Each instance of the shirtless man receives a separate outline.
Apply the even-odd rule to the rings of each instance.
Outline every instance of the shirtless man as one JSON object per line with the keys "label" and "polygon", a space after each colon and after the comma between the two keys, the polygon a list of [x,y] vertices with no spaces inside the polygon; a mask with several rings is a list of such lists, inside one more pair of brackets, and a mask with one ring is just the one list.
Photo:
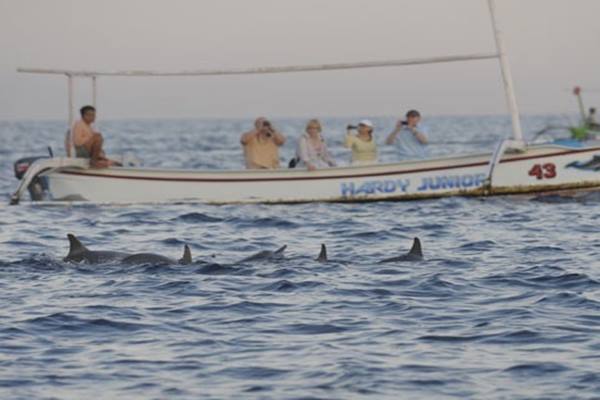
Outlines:
{"label": "shirtless man", "polygon": [[96,111],[94,107],[88,105],[80,108],[81,119],[75,122],[71,130],[71,135],[66,138],[65,145],[68,156],[71,156],[71,151],[70,140],[72,140],[75,148],[75,156],[81,158],[90,158],[90,167],[97,168],[106,168],[112,166],[120,166],[120,163],[107,159],[105,154],[102,148],[103,144],[103,138],[101,134],[93,129],[92,125],[96,118]]}
{"label": "shirtless man", "polygon": [[243,134],[241,138],[241,143],[243,147],[246,167],[248,169],[276,169],[280,167],[279,152],[279,147],[285,143],[286,139],[281,133],[274,129],[270,122],[261,116],[255,122],[255,129]]}

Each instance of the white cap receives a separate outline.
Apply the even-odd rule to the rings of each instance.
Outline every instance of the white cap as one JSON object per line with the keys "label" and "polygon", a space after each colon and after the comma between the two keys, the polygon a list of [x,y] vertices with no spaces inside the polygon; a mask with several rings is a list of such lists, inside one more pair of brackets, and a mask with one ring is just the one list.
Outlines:
{"label": "white cap", "polygon": [[368,119],[364,119],[360,121],[359,124],[360,125],[366,126],[370,128],[374,128],[374,124],[369,120]]}

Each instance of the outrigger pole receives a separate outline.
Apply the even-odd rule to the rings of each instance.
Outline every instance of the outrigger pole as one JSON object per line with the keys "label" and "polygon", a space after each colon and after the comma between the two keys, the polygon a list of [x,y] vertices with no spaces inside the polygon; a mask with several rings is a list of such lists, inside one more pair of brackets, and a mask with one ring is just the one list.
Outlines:
{"label": "outrigger pole", "polygon": [[[508,106],[512,120],[513,138],[515,142],[523,143],[523,137],[519,113],[510,66],[502,35],[496,16],[495,0],[488,0],[488,4],[496,43],[497,53],[492,53],[410,59],[366,62],[344,63],[292,66],[268,67],[227,69],[192,70],[172,72],[140,70],[110,71],[65,70],[61,69],[31,68],[18,68],[17,71],[22,73],[51,74],[65,75],[68,79],[69,130],[74,121],[73,105],[74,91],[74,78],[79,77],[92,79],[92,102],[95,107],[97,99],[97,77],[103,76],[122,77],[177,77],[267,74],[342,70],[432,64],[478,60],[499,59]],[[73,145],[71,141],[72,156],[74,154]]]}

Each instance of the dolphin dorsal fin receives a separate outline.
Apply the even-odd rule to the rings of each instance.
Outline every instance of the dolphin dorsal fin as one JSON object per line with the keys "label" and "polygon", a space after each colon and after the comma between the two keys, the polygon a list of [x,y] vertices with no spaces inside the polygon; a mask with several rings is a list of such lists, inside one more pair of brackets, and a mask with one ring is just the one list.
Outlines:
{"label": "dolphin dorsal fin", "polygon": [[70,233],[67,235],[70,245],[68,257],[72,255],[77,254],[84,252],[89,250],[80,242],[80,241],[76,236]]}
{"label": "dolphin dorsal fin", "polygon": [[316,261],[321,262],[328,262],[327,249],[325,244],[321,244],[321,249]]}
{"label": "dolphin dorsal fin", "polygon": [[286,250],[287,246],[288,245],[285,245],[281,247],[274,252],[274,254],[279,255],[284,254],[282,253]]}
{"label": "dolphin dorsal fin", "polygon": [[186,244],[184,247],[184,251],[183,256],[179,261],[180,264],[184,265],[188,265],[192,263],[192,260],[191,251],[188,245]]}
{"label": "dolphin dorsal fin", "polygon": [[408,254],[409,256],[414,257],[423,258],[423,255],[421,243],[420,238],[416,237],[413,242],[412,248],[410,250]]}

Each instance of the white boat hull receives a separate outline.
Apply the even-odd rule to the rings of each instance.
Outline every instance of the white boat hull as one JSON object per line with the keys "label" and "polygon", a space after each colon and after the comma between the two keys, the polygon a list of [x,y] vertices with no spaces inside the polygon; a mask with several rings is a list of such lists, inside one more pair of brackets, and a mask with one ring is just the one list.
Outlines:
{"label": "white boat hull", "polygon": [[335,168],[309,172],[305,170],[252,171],[208,171],[113,168],[103,169],[64,168],[46,173],[53,200],[128,203],[193,201],[207,203],[287,203],[294,202],[403,200],[452,196],[469,196],[542,192],[552,190],[600,187],[600,171],[595,173],[593,164],[585,168],[595,155],[600,155],[600,143],[596,147],[570,148],[551,145],[530,146],[522,153],[504,155],[492,174],[491,185],[486,182],[491,154],[485,154],[420,161],[368,166]]}

